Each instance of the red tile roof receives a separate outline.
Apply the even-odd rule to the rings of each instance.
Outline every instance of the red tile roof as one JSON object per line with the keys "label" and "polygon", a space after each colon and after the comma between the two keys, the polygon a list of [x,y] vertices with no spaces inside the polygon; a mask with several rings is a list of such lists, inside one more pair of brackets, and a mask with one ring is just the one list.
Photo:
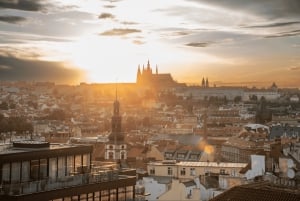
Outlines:
{"label": "red tile roof", "polygon": [[299,201],[300,199],[300,190],[291,190],[280,188],[273,186],[272,186],[267,182],[255,182],[257,183],[243,185],[234,187],[230,189],[210,200],[211,201]]}

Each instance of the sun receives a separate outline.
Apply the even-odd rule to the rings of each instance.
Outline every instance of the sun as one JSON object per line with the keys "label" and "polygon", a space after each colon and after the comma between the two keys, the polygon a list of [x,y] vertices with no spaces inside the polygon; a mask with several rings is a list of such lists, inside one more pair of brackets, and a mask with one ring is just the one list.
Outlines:
{"label": "sun", "polygon": [[119,81],[126,82],[135,81],[135,66],[133,66],[137,61],[138,56],[134,50],[133,45],[122,39],[114,37],[104,37],[104,38],[97,36],[89,36],[87,37],[82,37],[71,45],[72,47],[69,54],[71,62],[76,66],[86,71],[87,82],[115,82],[117,78]]}

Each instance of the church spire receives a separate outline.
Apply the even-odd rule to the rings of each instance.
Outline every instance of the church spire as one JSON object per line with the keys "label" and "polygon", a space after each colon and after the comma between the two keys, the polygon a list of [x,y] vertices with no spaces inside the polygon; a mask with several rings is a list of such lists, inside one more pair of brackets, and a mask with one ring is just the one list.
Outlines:
{"label": "church spire", "polygon": [[116,85],[115,99],[114,104],[114,114],[115,116],[119,116],[119,111],[120,105],[118,99],[118,97],[117,84]]}
{"label": "church spire", "polygon": [[209,82],[207,77],[206,80],[205,87],[208,88],[209,86]]}
{"label": "church spire", "polygon": [[205,80],[203,76],[202,81],[202,86],[201,84],[202,88],[205,88]]}
{"label": "church spire", "polygon": [[148,58],[147,66],[147,70],[150,70],[150,63]]}
{"label": "church spire", "polygon": [[158,74],[158,66],[156,64],[156,74]]}
{"label": "church spire", "polygon": [[136,78],[136,83],[139,83],[141,79],[142,74],[141,73],[140,65],[138,65],[137,77]]}

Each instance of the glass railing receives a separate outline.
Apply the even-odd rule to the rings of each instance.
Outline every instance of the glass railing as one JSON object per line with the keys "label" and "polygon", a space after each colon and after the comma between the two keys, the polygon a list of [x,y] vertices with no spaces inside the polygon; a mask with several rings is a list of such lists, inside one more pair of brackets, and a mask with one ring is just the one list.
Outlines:
{"label": "glass railing", "polygon": [[[73,175],[52,179],[50,178],[36,181],[22,182],[23,183],[4,184],[0,185],[0,194],[13,195],[17,195],[30,194],[38,192],[49,191],[57,189],[65,188],[73,186],[77,186],[81,185],[105,182],[117,180],[119,179],[119,170],[97,170],[99,171],[89,173],[81,174],[74,173]],[[122,176],[123,180],[127,176]]]}

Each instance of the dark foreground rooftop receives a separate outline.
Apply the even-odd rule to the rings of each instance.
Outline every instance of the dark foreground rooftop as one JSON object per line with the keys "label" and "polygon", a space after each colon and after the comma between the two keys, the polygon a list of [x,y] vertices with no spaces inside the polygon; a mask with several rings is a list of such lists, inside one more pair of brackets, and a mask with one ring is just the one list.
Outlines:
{"label": "dark foreground rooftop", "polygon": [[268,182],[263,181],[265,182],[257,182],[250,184],[243,185],[234,187],[230,189],[210,200],[211,201],[299,201],[300,199],[300,189],[293,189],[281,188],[274,186],[273,186]]}

